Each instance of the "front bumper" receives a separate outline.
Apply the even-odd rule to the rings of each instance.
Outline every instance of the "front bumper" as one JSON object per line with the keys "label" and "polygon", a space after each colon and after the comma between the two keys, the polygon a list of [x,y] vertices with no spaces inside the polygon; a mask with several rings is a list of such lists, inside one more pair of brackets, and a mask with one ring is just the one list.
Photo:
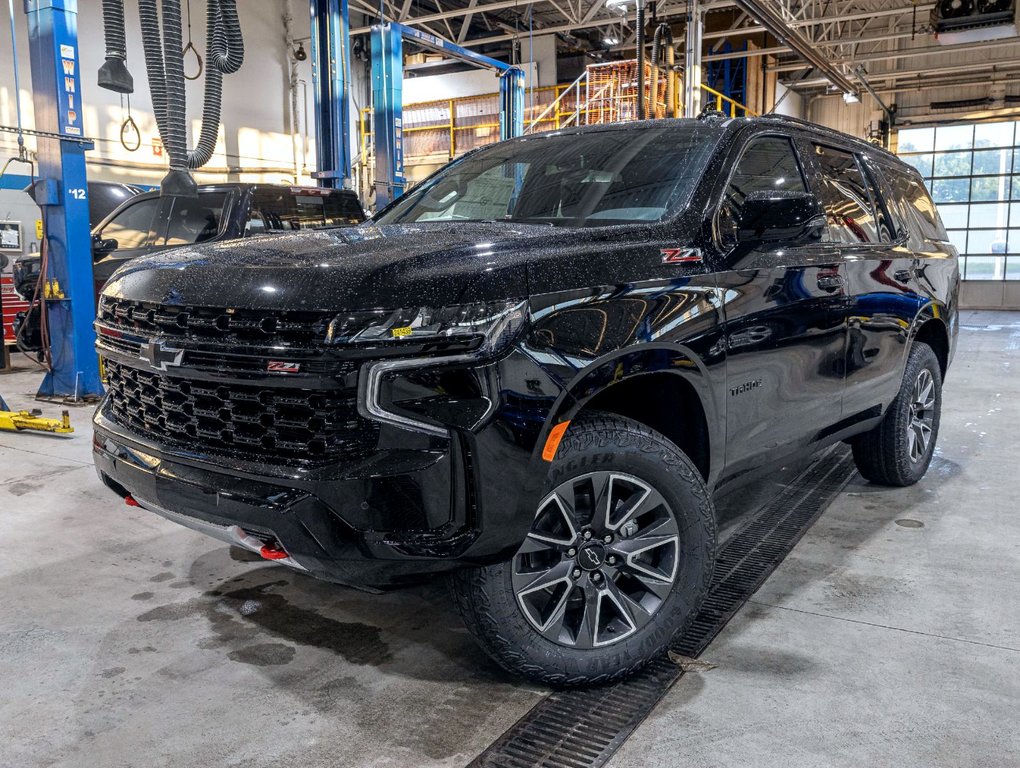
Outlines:
{"label": "front bumper", "polygon": [[[377,449],[361,460],[305,467],[194,453],[160,444],[158,435],[140,435],[111,417],[107,402],[98,409],[94,421],[94,461],[102,481],[112,490],[169,519],[225,541],[252,549],[260,542],[278,542],[291,559],[285,562],[326,580],[371,585],[395,584],[421,575],[503,560],[515,550],[526,535],[544,474],[544,466],[536,466],[534,444],[553,397],[531,403],[503,395],[485,422],[472,429],[451,429],[446,436],[416,434],[395,426],[382,425]],[[519,353],[503,361],[510,366],[522,365]]]}

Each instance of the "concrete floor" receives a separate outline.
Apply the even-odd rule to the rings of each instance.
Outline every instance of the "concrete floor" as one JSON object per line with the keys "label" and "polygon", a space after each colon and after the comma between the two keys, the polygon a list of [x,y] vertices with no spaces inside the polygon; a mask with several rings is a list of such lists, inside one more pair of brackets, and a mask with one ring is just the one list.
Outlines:
{"label": "concrete floor", "polygon": [[[438,583],[376,596],[317,582],[285,569],[243,559],[212,540],[120,503],[101,487],[91,467],[87,409],[75,409],[73,439],[0,432],[0,766],[167,766],[462,766],[542,697],[543,690],[507,678],[473,646]],[[854,481],[701,658],[715,667],[684,676],[610,764],[614,768],[660,765],[745,766],[1020,766],[1020,528],[1014,483],[1020,442],[1020,314],[968,312],[946,390],[939,452],[926,479],[911,489],[887,490]],[[40,376],[27,370],[0,377],[0,391],[14,407],[29,407]]]}

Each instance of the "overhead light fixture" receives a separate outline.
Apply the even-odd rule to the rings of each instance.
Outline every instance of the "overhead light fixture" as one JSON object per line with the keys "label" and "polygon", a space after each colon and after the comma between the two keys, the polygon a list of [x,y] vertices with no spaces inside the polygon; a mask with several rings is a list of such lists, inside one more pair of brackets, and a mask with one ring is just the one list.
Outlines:
{"label": "overhead light fixture", "polygon": [[846,104],[855,104],[860,102],[859,96],[853,92],[843,92],[843,99]]}
{"label": "overhead light fixture", "polygon": [[608,47],[618,45],[620,41],[618,37],[612,36],[607,36],[603,38],[603,44]]}
{"label": "overhead light fixture", "polygon": [[632,0],[606,0],[605,5],[606,9],[615,12],[622,14],[626,13]]}

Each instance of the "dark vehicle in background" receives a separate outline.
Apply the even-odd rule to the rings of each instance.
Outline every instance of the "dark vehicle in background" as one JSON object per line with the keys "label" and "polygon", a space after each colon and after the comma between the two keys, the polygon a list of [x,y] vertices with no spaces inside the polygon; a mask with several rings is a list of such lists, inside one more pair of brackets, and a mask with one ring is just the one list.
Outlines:
{"label": "dark vehicle in background", "polygon": [[659,655],[694,616],[711,582],[716,546],[715,498],[770,470],[839,441],[849,442],[861,474],[875,483],[904,487],[922,478],[932,458],[939,428],[941,388],[957,338],[958,259],[918,173],[894,156],[857,139],[788,118],[706,118],[591,127],[511,140],[460,157],[360,227],[211,247],[201,245],[135,261],[121,269],[103,290],[96,327],[109,378],[107,395],[95,416],[94,460],[103,482],[128,502],[323,579],[389,585],[428,573],[451,572],[454,598],[480,646],[508,670],[556,685],[618,680]]}
{"label": "dark vehicle in background", "polygon": [[[265,233],[354,225],[366,219],[359,200],[353,191],[278,185],[248,184],[200,185],[198,198],[164,197],[156,190],[134,196],[97,224],[92,231],[93,276],[97,294],[117,268],[138,256],[184,245],[232,240]],[[13,266],[15,290],[27,301],[32,301],[39,281],[39,258],[17,260]],[[14,324],[25,349],[39,349],[38,309],[21,331],[27,313],[20,313]]]}

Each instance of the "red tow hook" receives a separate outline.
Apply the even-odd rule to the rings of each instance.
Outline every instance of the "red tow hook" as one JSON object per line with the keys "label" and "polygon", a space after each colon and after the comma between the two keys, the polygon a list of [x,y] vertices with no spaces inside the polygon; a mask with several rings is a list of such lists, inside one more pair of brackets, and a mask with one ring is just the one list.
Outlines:
{"label": "red tow hook", "polygon": [[268,560],[280,560],[288,558],[289,554],[282,547],[279,543],[274,541],[261,547],[259,551],[260,556]]}
{"label": "red tow hook", "polygon": [[131,495],[124,496],[124,501],[127,506],[136,507],[142,507]]}

